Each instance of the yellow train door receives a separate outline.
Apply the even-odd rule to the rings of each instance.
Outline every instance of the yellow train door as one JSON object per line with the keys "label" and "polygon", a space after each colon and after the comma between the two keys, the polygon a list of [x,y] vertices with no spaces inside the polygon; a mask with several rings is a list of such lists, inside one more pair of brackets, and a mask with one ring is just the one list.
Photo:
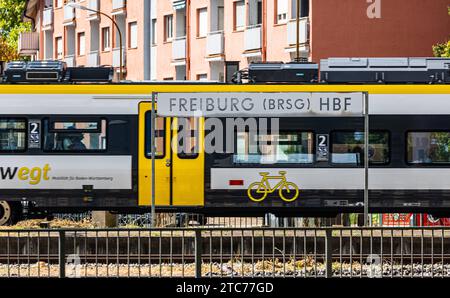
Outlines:
{"label": "yellow train door", "polygon": [[[156,154],[155,163],[155,205],[161,207],[200,207],[204,205],[204,152],[200,141],[204,138],[203,119],[199,118],[182,119],[157,117],[155,131]],[[151,206],[152,190],[151,132],[151,102],[140,102],[139,107],[139,119],[138,196],[139,206]],[[183,132],[188,134],[188,137],[178,141]]]}
{"label": "yellow train door", "polygon": [[[156,145],[155,162],[155,206],[171,206],[171,189],[170,136],[170,118],[166,118],[156,117],[155,140]],[[140,206],[151,206],[152,200],[152,171],[151,148],[151,106],[151,102],[141,102],[139,105],[139,125],[138,176],[138,200]]]}
{"label": "yellow train door", "polygon": [[202,140],[204,139],[203,118],[174,118],[172,121],[173,132],[172,133],[173,139],[172,150],[172,203],[176,206],[204,206],[204,187],[205,183],[204,174],[204,169],[205,161]]}

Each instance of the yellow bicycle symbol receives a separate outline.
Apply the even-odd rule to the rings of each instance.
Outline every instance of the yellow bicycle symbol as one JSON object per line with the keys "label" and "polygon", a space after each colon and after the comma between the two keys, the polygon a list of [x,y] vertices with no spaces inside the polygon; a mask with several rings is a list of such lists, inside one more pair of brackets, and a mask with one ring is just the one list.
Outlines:
{"label": "yellow bicycle symbol", "polygon": [[[287,181],[285,176],[286,172],[284,171],[279,171],[280,176],[269,176],[268,172],[259,173],[262,177],[261,181],[252,183],[248,188],[247,192],[248,196],[252,201],[259,202],[263,201],[267,196],[268,194],[273,193],[278,189],[280,198],[286,202],[291,202],[296,200],[299,194],[299,190],[296,184]],[[281,180],[273,187],[270,186],[269,180]]]}

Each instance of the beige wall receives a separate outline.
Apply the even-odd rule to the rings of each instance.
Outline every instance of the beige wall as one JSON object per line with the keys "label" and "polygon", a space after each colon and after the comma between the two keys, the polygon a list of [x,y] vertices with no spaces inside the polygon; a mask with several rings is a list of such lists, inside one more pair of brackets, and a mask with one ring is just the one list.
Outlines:
{"label": "beige wall", "polygon": [[[83,10],[76,9],[76,17],[74,22],[74,26],[63,26],[68,21],[64,19],[64,7],[56,8],[54,0],[53,2],[53,24],[52,28],[53,42],[53,58],[55,58],[56,48],[55,38],[62,37],[65,45],[64,56],[69,54],[67,33],[69,28],[75,28],[75,49],[71,50],[76,53],[75,60],[75,66],[86,66],[88,55],[91,50],[91,22],[99,22],[99,51],[100,55],[99,62],[100,65],[112,65],[113,56],[112,51],[113,48],[119,47],[119,41],[115,37],[116,28],[108,18],[101,16],[99,21],[92,21],[88,20],[88,12]],[[144,0],[133,0],[128,2],[126,9],[125,32],[122,32],[124,36],[123,44],[126,52],[126,63],[125,68],[127,80],[142,80],[144,76],[143,62],[144,48],[143,28],[144,16],[142,9]],[[137,22],[138,26],[138,48],[130,49],[128,40],[129,34],[128,24],[131,22]],[[111,50],[102,51],[102,40],[101,42],[102,30],[105,27],[110,27]],[[77,55],[78,41],[77,35],[82,32],[85,32],[85,55]],[[109,15],[112,13],[112,0],[101,0],[99,9]],[[41,31],[41,48],[43,48],[44,40],[44,34],[40,22],[38,25]],[[41,8],[38,16],[39,20],[42,16],[45,1],[41,1]],[[89,0],[80,0],[79,5],[88,6]],[[40,50],[40,58],[44,59],[44,51]]]}

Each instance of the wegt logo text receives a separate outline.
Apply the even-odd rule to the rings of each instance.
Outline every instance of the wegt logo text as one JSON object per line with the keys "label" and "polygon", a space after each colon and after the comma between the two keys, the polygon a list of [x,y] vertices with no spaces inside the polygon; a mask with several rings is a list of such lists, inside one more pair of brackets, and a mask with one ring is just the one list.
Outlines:
{"label": "wegt logo text", "polygon": [[18,180],[27,181],[31,185],[36,185],[40,183],[42,179],[45,180],[49,180],[48,174],[51,169],[48,163],[43,167],[35,167],[31,168],[27,167],[0,167],[0,178],[3,180],[13,180],[17,176]]}

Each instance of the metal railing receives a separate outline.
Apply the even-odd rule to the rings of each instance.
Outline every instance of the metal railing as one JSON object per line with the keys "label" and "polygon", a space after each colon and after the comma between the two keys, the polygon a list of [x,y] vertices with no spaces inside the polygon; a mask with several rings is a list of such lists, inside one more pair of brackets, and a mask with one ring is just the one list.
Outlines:
{"label": "metal railing", "polygon": [[222,31],[216,31],[214,32],[209,32],[207,36],[207,49],[206,56],[220,55],[224,54],[224,32]]}
{"label": "metal railing", "polygon": [[186,59],[186,37],[184,36],[180,37],[177,37],[172,40],[172,60],[179,60]]}
{"label": "metal railing", "polygon": [[247,51],[252,50],[256,50],[261,48],[261,26],[262,25],[259,24],[255,25],[251,25],[246,27],[244,35],[245,41],[245,50]]}
{"label": "metal railing", "polygon": [[43,17],[42,24],[44,28],[51,27],[53,24],[53,8],[45,8],[43,11]]}
{"label": "metal railing", "polygon": [[[305,18],[300,18],[299,23],[299,30],[300,28],[299,35],[299,41],[301,45],[304,45],[308,43],[309,39],[309,18],[307,17],[303,17]],[[290,20],[287,25],[287,45],[290,46],[295,45],[297,40],[297,33],[296,20]]]}
{"label": "metal railing", "polygon": [[337,277],[369,278],[380,277],[450,277],[450,228],[435,227],[431,228],[225,228],[152,229],[24,230],[0,229],[0,277],[242,277],[320,277],[324,278]]}

